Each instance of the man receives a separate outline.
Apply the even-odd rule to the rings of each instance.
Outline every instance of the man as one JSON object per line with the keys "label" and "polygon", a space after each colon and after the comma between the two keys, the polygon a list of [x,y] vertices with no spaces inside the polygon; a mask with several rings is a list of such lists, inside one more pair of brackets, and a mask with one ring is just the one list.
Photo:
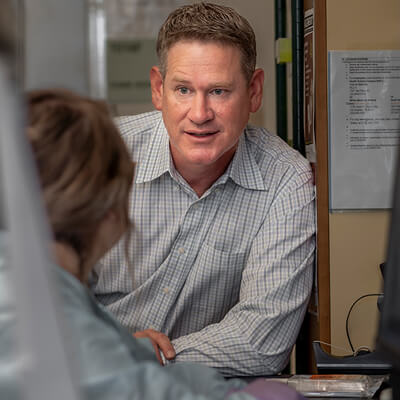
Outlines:
{"label": "man", "polygon": [[264,75],[262,69],[256,69],[256,46],[254,32],[247,21],[230,8],[207,3],[199,3],[179,8],[170,15],[160,29],[157,46],[159,66],[151,69],[152,101],[158,111],[118,119],[119,128],[137,164],[131,207],[132,218],[135,225],[131,250],[135,273],[133,281],[121,246],[112,250],[98,269],[94,291],[98,299],[137,337],[148,336],[167,362],[191,361],[208,364],[227,376],[274,374],[285,367],[303,318],[311,289],[314,251],[314,192],[310,167],[306,160],[277,137],[260,128],[247,126],[250,113],[257,111],[261,105]]}

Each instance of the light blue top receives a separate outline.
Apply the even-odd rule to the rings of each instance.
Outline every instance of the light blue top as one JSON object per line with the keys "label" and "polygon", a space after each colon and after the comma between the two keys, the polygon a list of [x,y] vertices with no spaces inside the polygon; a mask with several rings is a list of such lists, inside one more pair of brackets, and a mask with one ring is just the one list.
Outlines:
{"label": "light blue top", "polygon": [[279,138],[260,128],[247,126],[239,142],[235,156],[224,174],[199,198],[175,169],[170,155],[168,135],[159,111],[116,119],[119,129],[137,165],[130,212],[134,227],[130,245],[134,272],[133,277],[124,258],[123,241],[106,256],[97,272],[98,279],[93,288],[96,297],[126,327],[132,332],[151,328],[164,333],[171,339],[177,354],[176,361],[198,362],[216,368],[226,376],[260,375],[275,374],[285,366],[301,325],[312,285],[315,238],[314,184],[309,162]]}
{"label": "light blue top", "polygon": [[[135,339],[106,311],[98,306],[86,288],[74,277],[59,267],[55,266],[59,289],[61,294],[64,331],[75,348],[72,355],[81,367],[73,373],[78,382],[84,398],[89,400],[122,399],[154,400],[161,399],[168,400],[191,399],[254,399],[253,396],[240,392],[233,393],[227,397],[227,393],[234,388],[243,387],[243,382],[236,380],[226,381],[215,371],[207,367],[186,363],[160,367],[148,339]],[[2,257],[4,248],[0,242],[0,398],[10,400],[17,399],[17,390],[16,379],[19,369],[15,353],[16,317],[12,298],[10,270],[6,267]]]}

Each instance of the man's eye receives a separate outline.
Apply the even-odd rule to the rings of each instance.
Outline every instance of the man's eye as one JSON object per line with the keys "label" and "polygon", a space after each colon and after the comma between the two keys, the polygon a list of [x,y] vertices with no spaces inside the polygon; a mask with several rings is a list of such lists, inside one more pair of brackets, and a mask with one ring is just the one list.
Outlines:
{"label": "man's eye", "polygon": [[178,90],[180,94],[184,94],[184,95],[189,93],[189,89],[185,87],[181,87],[179,88],[178,89]]}
{"label": "man's eye", "polygon": [[216,95],[219,96],[225,93],[225,90],[223,89],[213,89],[211,93]]}

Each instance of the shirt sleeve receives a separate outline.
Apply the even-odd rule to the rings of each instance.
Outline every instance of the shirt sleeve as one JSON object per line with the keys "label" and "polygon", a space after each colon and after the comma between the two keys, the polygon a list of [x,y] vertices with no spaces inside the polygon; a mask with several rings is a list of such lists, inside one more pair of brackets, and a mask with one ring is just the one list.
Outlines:
{"label": "shirt sleeve", "polygon": [[315,210],[314,187],[311,176],[307,179],[294,179],[292,184],[277,195],[252,245],[242,276],[239,301],[225,316],[221,322],[210,325],[199,331],[172,340],[177,354],[175,361],[188,361],[199,362],[215,368],[225,376],[267,375],[275,374],[283,369],[288,361],[292,347],[295,342],[305,314],[312,286],[315,243]]}

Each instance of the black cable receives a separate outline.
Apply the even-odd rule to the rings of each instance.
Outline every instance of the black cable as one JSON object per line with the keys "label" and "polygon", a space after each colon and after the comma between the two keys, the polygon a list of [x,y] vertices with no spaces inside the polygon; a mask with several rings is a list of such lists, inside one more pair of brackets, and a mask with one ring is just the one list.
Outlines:
{"label": "black cable", "polygon": [[376,296],[380,296],[383,294],[381,293],[375,293],[373,294],[368,294],[360,296],[360,297],[353,302],[348,312],[346,319],[346,332],[347,338],[349,342],[352,352],[354,353],[355,351],[350,338],[348,326],[349,318],[352,310],[357,303],[358,302],[362,299],[367,297]]}

